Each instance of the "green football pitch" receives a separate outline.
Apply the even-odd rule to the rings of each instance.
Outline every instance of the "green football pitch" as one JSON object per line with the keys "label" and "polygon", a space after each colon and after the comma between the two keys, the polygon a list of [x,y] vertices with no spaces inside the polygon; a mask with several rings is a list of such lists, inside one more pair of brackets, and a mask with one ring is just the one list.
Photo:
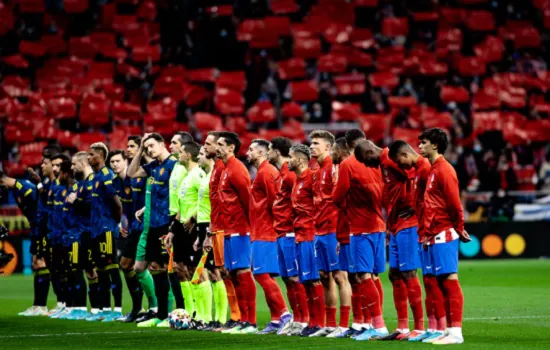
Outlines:
{"label": "green football pitch", "polygon": [[[343,349],[372,347],[381,348],[425,348],[434,346],[425,344],[396,342],[359,342],[349,339],[307,339],[292,337],[248,335],[225,335],[193,331],[173,331],[165,329],[139,330],[134,324],[100,323],[19,317],[15,315],[29,306],[32,301],[32,278],[27,276],[0,277],[0,349],[42,349],[46,348],[109,349],[129,348],[134,349],[196,349],[229,348],[242,349],[253,348],[270,349],[339,348]],[[465,298],[464,330],[465,344],[459,347],[506,349],[550,348],[550,260],[499,260],[495,261],[467,261],[461,263],[460,275]],[[396,321],[392,299],[391,286],[384,273],[385,300],[384,308],[387,325],[390,330],[395,329]],[[258,286],[258,321],[262,327],[269,319],[269,313],[261,290]],[[54,295],[50,294],[50,304],[54,304]],[[125,310],[129,305],[129,298],[125,298]]]}

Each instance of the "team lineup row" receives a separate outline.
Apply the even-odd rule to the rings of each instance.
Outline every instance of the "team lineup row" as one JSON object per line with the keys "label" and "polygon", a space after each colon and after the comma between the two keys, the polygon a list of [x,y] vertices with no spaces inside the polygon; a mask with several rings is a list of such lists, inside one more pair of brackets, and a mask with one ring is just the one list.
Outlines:
{"label": "team lineup row", "polygon": [[[20,315],[108,322],[113,321],[138,322],[138,327],[169,327],[168,315],[173,305],[194,315],[191,328],[234,334],[272,334],[318,337],[420,341],[438,344],[462,344],[463,295],[458,278],[458,241],[467,241],[455,170],[443,157],[449,142],[445,131],[435,128],[420,134],[418,154],[411,145],[399,140],[383,150],[367,140],[360,129],[349,130],[344,137],[337,139],[328,131],[318,130],[310,133],[311,145],[293,144],[288,138],[253,139],[246,157],[257,170],[253,182],[246,167],[235,156],[241,145],[238,135],[230,132],[209,132],[202,147],[186,132],[175,133],[168,150],[162,137],[155,133],[129,137],[127,150],[110,152],[102,142],[91,145],[89,151],[76,153],[71,159],[54,146],[44,148],[41,177],[29,168],[30,181],[13,179],[1,174],[2,185],[13,189],[18,203],[31,224],[35,300],[33,306]],[[396,332],[389,333],[382,314],[383,292],[379,275],[386,270],[386,245],[389,244],[390,278],[398,321]],[[272,319],[263,330],[256,328],[256,281],[264,291]],[[132,298],[132,310],[123,317],[121,269]],[[428,326],[425,330],[421,285],[416,271],[422,267]],[[57,307],[49,312],[46,307],[50,282],[58,299]],[[274,277],[281,276],[285,284],[290,309]],[[409,304],[414,318],[413,331],[409,329],[408,312]],[[147,295],[148,311],[142,311],[142,294]],[[340,303],[340,322],[336,318],[338,298]],[[117,243],[123,245],[117,258]],[[91,306],[90,313],[86,308],[88,296]],[[353,310],[353,323],[348,324]]]}

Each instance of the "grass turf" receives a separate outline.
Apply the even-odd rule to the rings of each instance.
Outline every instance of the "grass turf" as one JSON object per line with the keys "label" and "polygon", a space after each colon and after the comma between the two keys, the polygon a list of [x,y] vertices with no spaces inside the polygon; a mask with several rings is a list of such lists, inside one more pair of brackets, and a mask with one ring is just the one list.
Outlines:
{"label": "grass turf", "polygon": [[[389,348],[426,348],[435,346],[426,344],[395,342],[359,342],[348,339],[307,339],[291,337],[248,335],[235,336],[193,331],[174,331],[163,329],[139,329],[133,324],[105,323],[94,323],[83,321],[69,321],[38,318],[20,317],[15,315],[29,306],[32,301],[32,277],[16,275],[0,278],[0,348],[5,349],[43,349],[48,348],[111,349],[130,348],[134,349],[173,348],[198,349],[255,347],[265,349],[325,348],[330,349],[340,348],[345,349],[364,347]],[[464,348],[488,348],[501,349],[550,348],[550,260],[498,260],[494,261],[467,261],[461,263],[460,277],[465,297],[464,334],[466,343],[460,346]],[[384,314],[390,332],[397,325],[392,299],[391,286],[385,273],[383,277],[385,291]],[[269,321],[269,312],[260,287],[258,287],[258,322],[262,326]],[[129,309],[130,297],[125,295],[125,310]],[[54,295],[50,294],[49,303],[54,305]]]}

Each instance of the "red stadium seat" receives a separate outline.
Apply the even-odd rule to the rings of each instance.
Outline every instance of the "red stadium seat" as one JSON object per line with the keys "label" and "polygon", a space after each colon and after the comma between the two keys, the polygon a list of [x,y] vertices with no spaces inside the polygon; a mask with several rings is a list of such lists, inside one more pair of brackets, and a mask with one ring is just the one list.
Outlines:
{"label": "red stadium seat", "polygon": [[151,1],[143,1],[138,7],[136,14],[138,19],[151,22],[156,20],[157,15],[157,8],[155,2]]}
{"label": "red stadium seat", "polygon": [[361,108],[359,104],[344,103],[337,101],[332,101],[332,111],[331,120],[334,122],[342,122],[346,121],[351,122],[357,121],[360,117]]}
{"label": "red stadium seat", "polygon": [[474,133],[477,135],[481,134],[487,131],[496,130],[502,130],[502,119],[499,111],[493,111],[491,112],[477,112],[472,114],[472,118]]}
{"label": "red stadium seat", "polygon": [[442,86],[441,90],[440,97],[443,103],[455,102],[458,103],[466,103],[469,101],[470,97],[468,90],[462,86],[455,87],[453,86]]}
{"label": "red stadium seat", "polygon": [[0,3],[0,18],[2,18],[2,21],[0,21],[0,36],[2,36],[10,31],[14,28],[15,23],[15,19],[12,8],[8,7],[5,3]]}
{"label": "red stadium seat", "polygon": [[155,62],[159,62],[161,53],[160,50],[160,46],[156,45],[154,46],[144,46],[134,47],[132,51],[132,60],[137,63],[147,63],[150,61]]}
{"label": "red stadium seat", "polygon": [[364,28],[353,28],[349,36],[349,40],[354,47],[366,50],[372,48],[375,43],[374,36],[371,30]]}
{"label": "red stadium seat", "polygon": [[279,78],[283,80],[291,80],[296,79],[305,78],[306,74],[306,64],[304,59],[298,58],[292,58],[285,61],[280,61],[278,64],[278,70]]}
{"label": "red stadium seat", "polygon": [[223,126],[222,117],[208,113],[198,112],[194,114],[195,125],[197,129],[203,132],[206,132],[214,130],[223,130]]}
{"label": "red stadium seat", "polygon": [[332,54],[323,55],[319,57],[318,64],[318,69],[320,72],[333,73],[337,74],[338,73],[342,73],[346,71],[347,65],[347,60],[345,56],[341,55]]}
{"label": "red stadium seat", "polygon": [[293,100],[301,102],[312,102],[317,100],[319,93],[317,83],[314,81],[294,81],[289,84],[292,97]]}
{"label": "red stadium seat", "polygon": [[297,142],[300,142],[306,138],[306,136],[303,128],[303,124],[296,120],[292,119],[285,122],[280,130],[280,135],[288,138]]}
{"label": "red stadium seat", "polygon": [[204,68],[200,69],[188,70],[188,80],[192,82],[207,83],[213,83],[216,81],[217,71],[215,68]]}
{"label": "red stadium seat", "polygon": [[345,74],[334,77],[334,82],[338,96],[345,96],[360,95],[366,92],[366,84],[365,82],[366,78],[364,74],[356,73],[349,74]]}
{"label": "red stadium seat", "polygon": [[303,120],[304,116],[304,112],[299,104],[295,102],[291,101],[284,104],[281,111],[283,118],[288,119],[294,119]]}
{"label": "red stadium seat", "polygon": [[112,106],[112,111],[113,121],[139,121],[141,118],[141,110],[139,106],[134,104],[115,101]]}
{"label": "red stadium seat", "polygon": [[418,145],[418,137],[420,136],[421,132],[420,130],[411,129],[407,129],[399,127],[396,127],[393,131],[393,139],[396,140],[402,140],[406,142],[416,148],[415,146]]}
{"label": "red stadium seat", "polygon": [[273,0],[271,1],[270,2],[270,6],[271,10],[274,14],[281,15],[286,15],[294,13],[298,11],[299,10],[299,6],[293,1],[295,0]]}
{"label": "red stadium seat", "polygon": [[528,48],[537,48],[541,46],[541,38],[540,34],[536,28],[532,27],[526,27],[528,28],[523,28],[519,30],[515,33],[514,45],[517,49]]}
{"label": "red stadium seat", "polygon": [[249,121],[255,123],[267,123],[272,122],[277,120],[277,116],[274,107],[270,101],[260,101],[253,105],[247,112],[247,116]]}
{"label": "red stadium seat", "polygon": [[495,23],[495,19],[492,13],[488,11],[480,10],[475,10],[473,11],[469,11],[465,19],[465,23],[468,29],[472,31],[481,31],[486,32],[495,30],[496,25]]}
{"label": "red stadium seat", "polygon": [[500,38],[493,36],[487,36],[484,41],[479,44],[475,46],[475,53],[477,57],[488,63],[501,61],[502,59],[505,48],[504,43]]}
{"label": "red stadium seat", "polygon": [[30,41],[22,40],[19,45],[19,49],[20,53],[27,56],[38,57],[42,57],[46,54],[47,50],[47,48],[42,42],[36,41]]}
{"label": "red stadium seat", "polygon": [[291,35],[291,25],[290,18],[282,16],[269,16],[264,18],[265,31],[274,33],[280,36],[287,36]]}
{"label": "red stadium seat", "polygon": [[163,113],[168,115],[175,119],[177,112],[177,101],[170,97],[166,97],[161,100],[157,101],[150,101],[147,105],[147,111],[150,113]]}
{"label": "red stadium seat", "polygon": [[482,90],[473,96],[472,103],[472,108],[475,110],[484,110],[499,109],[501,105],[501,102],[498,96],[489,94]]}
{"label": "red stadium seat", "polygon": [[94,143],[99,142],[106,143],[106,137],[104,134],[97,132],[91,132],[89,133],[85,133],[77,134],[77,149],[82,150],[88,150],[90,146]]}
{"label": "red stadium seat", "polygon": [[246,133],[247,131],[247,121],[245,117],[227,117],[225,121],[225,128],[229,131],[234,132],[240,135]]}
{"label": "red stadium seat", "polygon": [[5,119],[10,115],[11,115],[15,114],[19,107],[19,103],[18,103],[17,99],[13,99],[9,97],[5,97],[1,99],[0,100],[0,120]]}
{"label": "red stadium seat", "polygon": [[233,15],[233,9],[232,5],[219,5],[221,6],[216,6],[208,7],[206,10],[207,13],[213,17],[218,17],[216,16],[225,17],[229,17]]}
{"label": "red stadium seat", "polygon": [[365,132],[367,138],[374,142],[379,141],[385,137],[387,130],[389,126],[390,119],[388,115],[382,114],[362,114],[360,120],[361,129]]}
{"label": "red stadium seat", "polygon": [[232,72],[221,72],[216,81],[216,88],[224,88],[231,89],[237,91],[245,91],[247,84],[245,73],[244,71],[234,71]]}
{"label": "red stadium seat", "polygon": [[416,105],[417,105],[417,99],[412,96],[391,96],[388,98],[388,102],[390,106],[390,107],[395,108],[401,109],[402,108],[410,108]]}
{"label": "red stadium seat", "polygon": [[70,98],[62,97],[57,98],[52,98],[47,101],[47,107],[48,115],[56,119],[68,119],[73,118],[77,116],[77,106],[74,100]]}
{"label": "red stadium seat", "polygon": [[13,124],[9,124],[5,126],[4,134],[5,136],[5,141],[7,144],[22,143],[28,143],[34,141],[34,136],[32,130],[28,128],[21,127]]}
{"label": "red stadium seat", "polygon": [[486,63],[477,57],[459,57],[457,61],[457,69],[460,74],[464,76],[475,76],[484,75],[486,71]]}
{"label": "red stadium seat", "polygon": [[175,115],[168,114],[161,111],[151,112],[144,115],[143,120],[144,126],[147,128],[151,128],[153,129],[157,127],[161,127],[168,124],[168,125],[172,124],[175,120]]}
{"label": "red stadium seat", "polygon": [[380,72],[378,73],[372,73],[369,77],[369,79],[371,86],[381,88],[379,87],[384,87],[392,89],[396,87],[399,83],[399,81],[398,77],[394,74],[390,72]]}
{"label": "red stadium seat", "polygon": [[88,8],[89,4],[88,0],[63,0],[63,8],[66,13],[81,13],[85,12]]}
{"label": "red stadium seat", "polygon": [[350,39],[350,35],[353,29],[352,26],[346,25],[348,24],[335,22],[332,23],[324,30],[323,35],[326,41],[331,44],[342,44],[347,43]]}
{"label": "red stadium seat", "polygon": [[23,69],[25,69],[29,67],[29,63],[28,62],[22,55],[18,54],[14,55],[8,56],[6,56],[2,58],[2,62],[12,67]]}
{"label": "red stadium seat", "polygon": [[18,1],[19,5],[19,11],[22,13],[41,13],[45,12],[45,1],[41,0],[20,0]]}
{"label": "red stadium seat", "polygon": [[397,17],[390,17],[382,19],[382,28],[381,33],[386,36],[392,37],[399,36],[403,36],[407,35],[409,29],[408,20],[406,17],[399,18]]}
{"label": "red stadium seat", "polygon": [[214,103],[217,111],[225,115],[241,115],[244,113],[244,109],[245,101],[241,93],[231,90],[223,88],[219,88],[221,89],[216,89],[216,93],[214,99]]}
{"label": "red stadium seat", "polygon": [[299,38],[295,36],[294,39],[294,49],[293,47],[294,56],[298,58],[311,59],[319,57],[321,53],[321,44],[320,39],[316,38]]}
{"label": "red stadium seat", "polygon": [[109,122],[111,105],[110,101],[106,100],[106,96],[103,94],[96,95],[90,95],[85,97],[82,102],[80,109],[80,119],[81,125],[88,127],[96,127],[105,125]]}

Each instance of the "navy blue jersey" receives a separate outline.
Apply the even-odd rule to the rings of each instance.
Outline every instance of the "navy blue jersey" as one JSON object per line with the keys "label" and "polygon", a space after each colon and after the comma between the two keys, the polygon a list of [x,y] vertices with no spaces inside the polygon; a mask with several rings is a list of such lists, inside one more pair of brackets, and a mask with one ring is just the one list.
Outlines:
{"label": "navy blue jersey", "polygon": [[143,232],[143,222],[135,219],[135,213],[141,209],[145,206],[145,200],[147,177],[141,177],[139,178],[132,178],[131,181],[132,198],[133,210],[133,219],[131,227],[130,225],[132,231],[139,232]]}
{"label": "navy blue jersey", "polygon": [[62,236],[66,229],[68,223],[66,221],[67,214],[64,212],[66,199],[69,194],[70,189],[66,186],[57,182],[53,188],[52,186],[52,193],[51,197],[52,201],[52,210],[50,214],[49,227],[49,231],[48,235],[54,244],[58,244],[61,243]]}
{"label": "navy blue jersey", "polygon": [[55,215],[55,201],[56,195],[66,187],[61,185],[58,179],[55,179],[51,184],[47,196],[47,203],[46,201],[47,207],[47,223],[48,235],[51,236],[53,231],[56,230],[56,221],[58,220]]}
{"label": "navy blue jersey", "polygon": [[132,180],[128,175],[123,179],[116,174],[114,181],[115,187],[118,195],[120,199],[122,205],[123,215],[126,216],[128,222],[127,224],[128,230],[131,228],[133,220],[135,220],[135,213],[133,204],[132,191]]}
{"label": "navy blue jersey", "polygon": [[92,172],[86,179],[78,183],[77,196],[76,202],[72,204],[75,206],[75,217],[77,217],[82,232],[90,232],[90,222],[93,184],[94,175]]}
{"label": "navy blue jersey", "polygon": [[34,236],[37,234],[38,220],[38,203],[37,199],[38,193],[36,186],[29,181],[25,180],[16,180],[15,186],[13,189],[14,195],[17,202],[18,206],[29,222],[31,229],[31,235]]}
{"label": "navy blue jersey", "polygon": [[152,229],[166,225],[170,222],[169,201],[169,181],[171,173],[177,161],[172,155],[161,163],[156,160],[148,164],[143,166],[143,168],[147,173],[147,175],[152,177],[151,182],[151,199],[150,226]]}
{"label": "navy blue jersey", "polygon": [[73,242],[79,241],[82,231],[82,227],[80,218],[77,214],[77,209],[76,200],[72,203],[68,203],[67,199],[71,193],[78,193],[79,188],[80,184],[75,182],[72,186],[68,187],[67,190],[63,196],[62,222],[62,237],[64,245],[68,245]]}
{"label": "navy blue jersey", "polygon": [[46,223],[50,213],[51,208],[48,204],[48,197],[50,189],[53,183],[50,179],[46,177],[42,181],[42,191],[38,193],[37,214],[37,221]]}
{"label": "navy blue jersey", "polygon": [[106,232],[112,232],[116,239],[118,236],[118,223],[112,213],[113,199],[117,194],[113,181],[115,176],[111,170],[104,166],[104,167],[94,174],[92,194],[91,221],[91,234],[94,238],[99,235]]}

